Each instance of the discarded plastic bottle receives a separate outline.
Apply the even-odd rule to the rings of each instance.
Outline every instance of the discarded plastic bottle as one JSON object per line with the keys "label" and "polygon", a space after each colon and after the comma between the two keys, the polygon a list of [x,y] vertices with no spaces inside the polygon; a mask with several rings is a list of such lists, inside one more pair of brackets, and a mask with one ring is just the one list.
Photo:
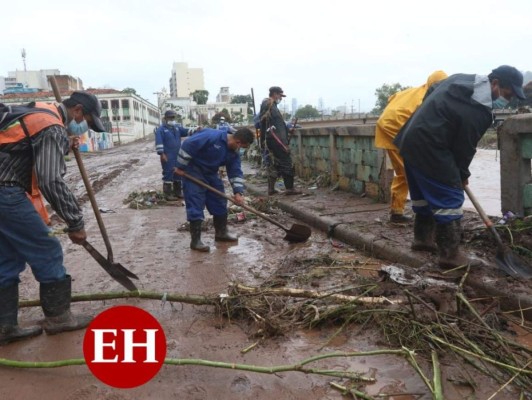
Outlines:
{"label": "discarded plastic bottle", "polygon": [[508,210],[498,222],[498,224],[503,225],[508,223],[515,219],[517,217],[513,212],[509,211]]}

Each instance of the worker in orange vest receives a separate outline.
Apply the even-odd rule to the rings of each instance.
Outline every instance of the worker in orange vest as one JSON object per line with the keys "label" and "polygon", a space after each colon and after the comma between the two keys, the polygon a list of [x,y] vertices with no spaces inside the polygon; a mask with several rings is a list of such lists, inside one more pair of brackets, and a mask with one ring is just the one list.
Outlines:
{"label": "worker in orange vest", "polygon": [[[63,252],[59,240],[49,234],[49,229],[27,197],[27,193],[31,193],[32,184],[36,184],[52,208],[68,226],[68,235],[72,242],[79,244],[86,240],[82,211],[74,196],[63,179],[66,169],[64,157],[70,146],[67,132],[78,136],[91,129],[99,133],[105,130],[100,119],[101,106],[95,95],[82,91],[76,91],[60,104],[32,103],[26,107],[27,112],[23,117],[8,111],[3,117],[18,116],[0,132],[0,345],[38,335],[44,330],[48,335],[84,328],[90,323],[92,317],[72,314],[70,309],[71,293],[71,279],[63,264]],[[30,266],[35,277],[40,284],[40,301],[45,317],[42,326],[32,326],[24,328],[18,326],[19,275],[25,269],[26,263]]]}

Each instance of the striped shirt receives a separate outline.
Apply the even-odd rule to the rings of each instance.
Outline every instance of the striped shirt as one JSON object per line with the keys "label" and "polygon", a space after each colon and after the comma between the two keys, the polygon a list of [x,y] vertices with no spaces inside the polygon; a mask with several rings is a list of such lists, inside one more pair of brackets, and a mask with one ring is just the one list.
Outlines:
{"label": "striped shirt", "polygon": [[75,198],[63,178],[66,173],[66,167],[64,156],[68,151],[69,143],[65,128],[59,125],[52,125],[31,137],[31,147],[26,139],[16,143],[4,145],[0,148],[0,182],[15,182],[29,191],[31,187],[31,174],[33,157],[39,189],[52,208],[67,224],[70,231],[77,231],[84,228],[83,214]]}

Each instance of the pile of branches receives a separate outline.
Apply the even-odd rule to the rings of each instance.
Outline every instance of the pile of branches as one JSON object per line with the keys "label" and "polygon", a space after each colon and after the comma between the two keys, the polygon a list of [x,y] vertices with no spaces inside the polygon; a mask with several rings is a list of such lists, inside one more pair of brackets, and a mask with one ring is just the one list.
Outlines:
{"label": "pile of branches", "polygon": [[[229,295],[219,307],[221,312],[229,318],[251,320],[254,331],[251,335],[262,339],[283,334],[298,328],[310,328],[318,326],[335,324],[339,327],[329,341],[352,323],[356,323],[363,328],[379,326],[390,346],[399,346],[415,350],[419,354],[425,354],[429,360],[431,352],[435,350],[464,360],[486,375],[498,381],[503,387],[511,383],[527,391],[532,385],[532,350],[511,340],[501,332],[512,317],[496,312],[492,305],[481,312],[465,295],[461,287],[454,293],[457,309],[452,312],[440,312],[434,304],[411,291],[405,290],[400,298],[390,299],[380,296],[372,296],[372,287],[364,286],[359,296],[340,294],[353,288],[326,293],[300,289],[276,288],[252,288],[234,283],[230,290]],[[523,320],[513,321],[532,333],[532,327]],[[474,388],[474,379],[466,376],[464,382]]]}
{"label": "pile of branches", "polygon": [[168,203],[161,191],[152,190],[151,190],[137,192],[137,191],[132,192],[123,200],[123,204],[127,204],[130,208],[139,210],[140,209],[146,209],[153,208],[159,205]]}

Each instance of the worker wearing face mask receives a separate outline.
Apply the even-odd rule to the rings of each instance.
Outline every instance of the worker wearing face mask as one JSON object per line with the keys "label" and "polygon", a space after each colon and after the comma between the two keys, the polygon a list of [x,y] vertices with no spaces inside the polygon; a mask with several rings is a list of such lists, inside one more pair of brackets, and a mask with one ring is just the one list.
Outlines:
{"label": "worker wearing face mask", "polygon": [[[64,157],[69,148],[68,134],[79,135],[91,129],[97,132],[106,131],[100,119],[101,104],[94,95],[83,91],[76,91],[60,104],[31,103],[14,119],[15,111],[8,111],[7,116],[10,120],[2,129],[0,136],[0,345],[40,335],[44,330],[48,335],[85,328],[90,322],[92,317],[85,315],[75,315],[71,313],[71,278],[64,267],[62,246],[57,237],[53,236],[27,195],[34,193],[34,186],[38,187],[52,208],[67,225],[68,236],[73,243],[81,244],[87,237],[84,227],[83,215],[75,197],[63,179],[66,169]],[[40,302],[45,318],[40,325],[22,327],[18,325],[18,309],[20,276],[27,264],[30,268],[40,287]]]}
{"label": "worker wearing face mask", "polygon": [[464,188],[467,184],[470,175],[469,166],[475,154],[477,144],[483,135],[493,122],[493,110],[506,106],[513,97],[525,99],[523,88],[523,75],[515,68],[504,64],[491,72],[488,76],[471,74],[455,74],[443,81],[428,94],[421,105],[400,131],[394,142],[404,160],[407,179],[414,213],[427,219],[432,218],[435,223],[433,232],[424,232],[425,237],[434,233],[439,254],[439,265],[444,268],[453,268],[463,265],[480,266],[480,260],[470,257],[459,250],[461,235],[460,221],[463,216]]}
{"label": "worker wearing face mask", "polygon": [[173,110],[167,110],[164,115],[163,124],[157,129],[155,133],[156,151],[160,158],[162,169],[163,191],[166,200],[173,201],[183,198],[181,176],[174,175],[173,171],[176,166],[178,153],[181,146],[181,138],[187,136],[192,133],[191,130],[178,125],[176,119],[178,114]]}
{"label": "worker wearing face mask", "polygon": [[268,168],[268,195],[276,194],[275,183],[279,175],[283,178],[286,195],[293,195],[302,193],[294,188],[294,181],[295,171],[289,147],[289,135],[293,134],[295,128],[288,128],[278,106],[284,97],[286,97],[282,89],[278,86],[274,86],[269,88],[269,97],[263,100],[260,110],[261,148],[267,148]]}

